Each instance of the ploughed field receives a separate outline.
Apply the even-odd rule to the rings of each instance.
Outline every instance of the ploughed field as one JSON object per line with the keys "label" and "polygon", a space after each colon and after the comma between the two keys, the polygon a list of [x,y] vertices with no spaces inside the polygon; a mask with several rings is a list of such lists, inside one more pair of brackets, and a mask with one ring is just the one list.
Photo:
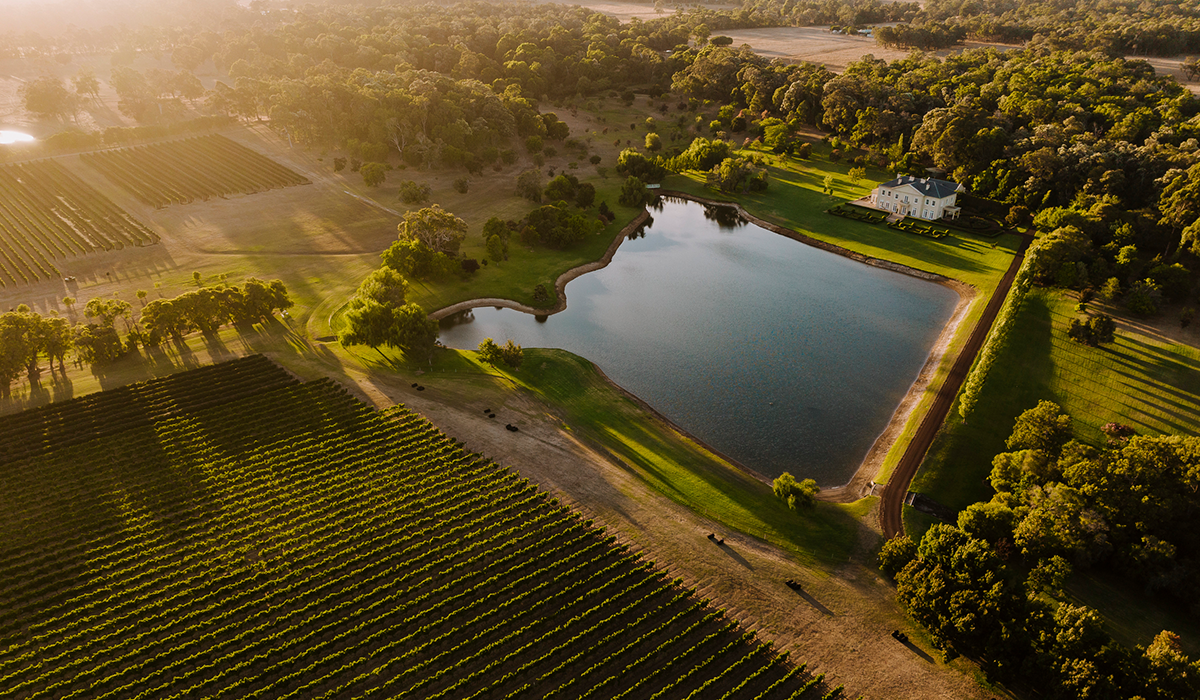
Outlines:
{"label": "ploughed field", "polygon": [[378,413],[329,380],[301,383],[260,355],[7,416],[0,427],[0,684],[9,698],[307,697],[532,698],[815,698],[828,689],[697,596],[520,477],[462,448],[419,416],[399,407]]}
{"label": "ploughed field", "polygon": [[0,285],[7,286],[57,277],[58,271],[55,261],[79,255],[122,248],[128,245],[141,246],[158,242],[158,236],[106,197],[82,181],[54,160],[42,160],[0,167]]}
{"label": "ploughed field", "polygon": [[251,194],[266,190],[311,183],[308,179],[258,153],[219,134],[203,136],[139,146],[82,154],[82,160],[148,205],[159,207],[236,194]]}

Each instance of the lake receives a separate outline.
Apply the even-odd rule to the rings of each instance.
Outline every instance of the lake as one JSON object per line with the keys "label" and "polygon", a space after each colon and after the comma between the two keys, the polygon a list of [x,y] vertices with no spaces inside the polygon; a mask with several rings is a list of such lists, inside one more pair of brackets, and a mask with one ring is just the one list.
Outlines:
{"label": "lake", "polygon": [[33,136],[20,132],[8,130],[0,130],[0,144],[8,144],[30,142],[36,140]]}
{"label": "lake", "polygon": [[729,209],[664,198],[646,229],[622,243],[610,265],[572,281],[566,287],[567,308],[559,314],[537,317],[511,309],[479,308],[443,320],[440,337],[446,346],[473,349],[487,336],[501,343],[510,338],[523,347],[561,347],[595,362],[610,378],[713,447],[771,478],[785,471],[828,487],[846,483],[870,450],[919,373],[959,297],[944,286],[863,264],[745,223]]}

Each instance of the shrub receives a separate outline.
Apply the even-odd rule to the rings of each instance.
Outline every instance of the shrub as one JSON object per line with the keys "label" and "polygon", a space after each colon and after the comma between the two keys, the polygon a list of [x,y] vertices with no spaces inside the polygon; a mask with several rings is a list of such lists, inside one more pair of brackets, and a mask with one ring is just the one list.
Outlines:
{"label": "shrub", "polygon": [[399,187],[399,197],[404,203],[413,205],[422,204],[428,201],[431,195],[431,185],[420,183],[410,180],[401,183]]}
{"label": "shrub", "polygon": [[347,165],[347,159],[343,157],[336,157],[333,159],[334,167],[334,171],[339,172],[345,169]]}
{"label": "shrub", "polygon": [[533,290],[533,300],[537,305],[541,306],[550,300],[550,295],[546,285],[543,283],[538,283]]}
{"label": "shrub", "polygon": [[467,194],[469,187],[469,179],[465,177],[462,177],[455,180],[453,184],[453,187],[455,191],[462,194]]}
{"label": "shrub", "polygon": [[785,501],[790,509],[796,510],[815,506],[815,498],[820,489],[812,478],[798,481],[788,472],[783,472],[773,483],[773,489],[776,496]]}

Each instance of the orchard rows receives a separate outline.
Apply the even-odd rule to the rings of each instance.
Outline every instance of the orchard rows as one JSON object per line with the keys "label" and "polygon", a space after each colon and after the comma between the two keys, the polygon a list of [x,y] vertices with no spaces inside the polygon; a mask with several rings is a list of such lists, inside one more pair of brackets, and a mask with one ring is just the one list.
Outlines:
{"label": "orchard rows", "polygon": [[59,273],[55,261],[92,252],[118,249],[128,245],[140,246],[155,243],[158,239],[157,235],[52,159],[0,167],[0,287],[54,277]]}
{"label": "orchard rows", "polygon": [[820,698],[828,689],[697,596],[517,475],[465,450],[420,417],[401,408],[377,413],[328,380],[301,384],[262,357],[238,360],[0,419],[0,495],[0,600],[0,685],[11,698],[353,697],[474,698]]}
{"label": "orchard rows", "polygon": [[83,154],[82,160],[147,204],[160,207],[235,194],[248,194],[275,188],[309,184],[309,180],[262,155],[223,136],[215,134],[185,139]]}

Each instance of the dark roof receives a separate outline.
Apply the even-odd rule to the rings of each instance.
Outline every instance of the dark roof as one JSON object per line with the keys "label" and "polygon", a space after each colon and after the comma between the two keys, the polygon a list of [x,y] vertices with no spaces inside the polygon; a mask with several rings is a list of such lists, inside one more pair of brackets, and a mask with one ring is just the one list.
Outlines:
{"label": "dark roof", "polygon": [[903,176],[881,184],[879,188],[896,188],[901,186],[910,185],[923,195],[941,199],[958,191],[960,185],[954,182],[931,178],[919,178],[912,176]]}

